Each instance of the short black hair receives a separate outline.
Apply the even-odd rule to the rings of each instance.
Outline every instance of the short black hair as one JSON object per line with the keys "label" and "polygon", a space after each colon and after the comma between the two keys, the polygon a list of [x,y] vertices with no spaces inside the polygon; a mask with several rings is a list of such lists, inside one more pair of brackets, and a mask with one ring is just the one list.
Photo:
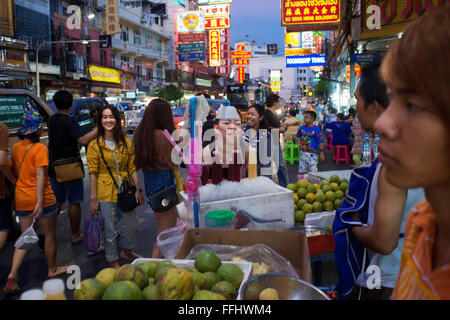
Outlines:
{"label": "short black hair", "polygon": [[312,118],[313,116],[313,121],[317,120],[316,119],[316,115],[317,116],[315,112],[313,111],[306,111],[302,114],[306,115],[304,114],[309,114]]}
{"label": "short black hair", "polygon": [[53,101],[55,105],[58,110],[66,110],[71,108],[72,107],[73,99],[73,94],[66,90],[60,90],[55,93],[53,97]]}
{"label": "short black hair", "polygon": [[337,113],[337,119],[343,120],[344,118],[344,114],[343,113],[339,113],[338,115]]}
{"label": "short black hair", "polygon": [[350,114],[348,115],[353,115],[353,117],[356,113],[356,109],[354,108],[350,108],[348,112]]}
{"label": "short black hair", "polygon": [[266,103],[267,107],[272,107],[275,103],[279,102],[280,98],[278,95],[274,94],[271,94],[267,96]]}
{"label": "short black hair", "polygon": [[38,143],[40,140],[40,135],[37,134],[37,131],[34,132],[26,135],[24,135],[19,132],[18,131],[18,135],[17,133],[19,139],[22,140],[28,139],[29,140],[33,143]]}
{"label": "short black hair", "polygon": [[329,107],[328,110],[328,112],[331,112],[333,114],[336,112],[334,108],[333,107]]}
{"label": "short black hair", "polygon": [[386,86],[381,76],[380,71],[380,62],[375,62],[364,66],[361,68],[361,72],[359,90],[359,94],[363,99],[365,108],[372,103],[376,102],[385,109],[389,106],[389,100],[387,94]]}
{"label": "short black hair", "polygon": [[295,117],[297,115],[298,111],[297,109],[293,108],[292,107],[289,111],[289,115],[293,117]]}

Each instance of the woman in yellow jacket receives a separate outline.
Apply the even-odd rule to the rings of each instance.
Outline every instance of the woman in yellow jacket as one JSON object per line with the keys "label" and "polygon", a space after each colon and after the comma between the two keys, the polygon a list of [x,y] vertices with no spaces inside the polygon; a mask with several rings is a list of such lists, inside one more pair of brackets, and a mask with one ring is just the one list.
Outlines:
{"label": "woman in yellow jacket", "polygon": [[[115,108],[108,106],[101,109],[98,125],[99,137],[91,142],[88,147],[87,160],[89,170],[90,182],[90,211],[93,215],[101,213],[104,218],[104,226],[105,254],[107,262],[109,262],[113,268],[119,268],[116,240],[117,236],[116,232],[118,220],[118,212],[117,197],[118,191],[116,184],[120,186],[123,180],[131,177],[137,189],[135,196],[138,203],[143,205],[144,201],[142,190],[140,186],[138,174],[134,162],[134,151],[130,139],[124,134],[120,125],[120,112]],[[120,212],[122,219],[123,228],[120,232],[124,239],[124,245],[125,249],[120,253],[120,257],[131,260],[140,257],[131,250],[135,244],[137,225],[136,211],[134,210],[128,212]],[[107,167],[109,167],[116,183],[115,184]]]}

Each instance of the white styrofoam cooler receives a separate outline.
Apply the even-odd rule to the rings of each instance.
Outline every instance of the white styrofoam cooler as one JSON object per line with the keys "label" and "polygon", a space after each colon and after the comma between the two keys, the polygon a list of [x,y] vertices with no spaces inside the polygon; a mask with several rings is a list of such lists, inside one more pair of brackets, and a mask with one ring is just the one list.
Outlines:
{"label": "white styrofoam cooler", "polygon": [[[294,227],[295,223],[294,218],[294,214],[293,192],[290,190],[277,185],[275,186],[279,191],[273,193],[249,196],[245,197],[204,203],[200,203],[199,208],[199,222],[200,228],[205,228],[205,221],[204,217],[207,212],[217,210],[231,210],[232,206],[245,211],[257,218],[283,218],[284,222],[257,223],[252,221],[245,227],[250,230],[272,230],[281,229],[285,230]],[[193,218],[192,205],[189,209],[188,202],[188,197],[186,193],[182,192],[180,194],[183,201],[188,209],[186,213],[187,217],[185,220],[192,229],[193,226]]]}
{"label": "white styrofoam cooler", "polygon": [[[244,284],[250,277],[252,273],[253,264],[250,262],[242,262],[226,261],[222,261],[222,263],[228,263],[238,265],[244,273],[244,277],[242,281],[239,289],[237,290],[238,294],[236,300],[242,300],[241,293],[241,288]],[[145,261],[154,262],[160,262],[166,260],[170,260],[177,267],[181,268],[189,266],[194,267],[195,260],[168,259],[141,258],[133,260],[132,264],[138,264]]]}

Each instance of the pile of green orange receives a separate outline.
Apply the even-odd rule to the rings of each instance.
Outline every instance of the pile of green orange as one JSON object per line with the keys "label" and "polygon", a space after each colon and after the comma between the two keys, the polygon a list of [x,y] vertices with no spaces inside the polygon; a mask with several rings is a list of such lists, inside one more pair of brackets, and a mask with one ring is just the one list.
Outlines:
{"label": "pile of green orange", "polygon": [[294,208],[295,222],[296,226],[303,225],[306,215],[313,212],[332,211],[340,207],[348,189],[349,183],[347,179],[334,175],[327,180],[322,180],[320,184],[312,184],[305,180],[301,179],[295,184],[290,184],[286,187],[294,192]]}
{"label": "pile of green orange", "polygon": [[230,300],[235,299],[245,274],[237,264],[222,262],[214,252],[205,250],[200,252],[194,262],[194,266],[177,267],[171,260],[153,261],[144,261],[137,264],[126,264],[119,269],[107,268],[100,271],[95,278],[90,278],[83,281],[74,289],[74,300],[207,300]]}

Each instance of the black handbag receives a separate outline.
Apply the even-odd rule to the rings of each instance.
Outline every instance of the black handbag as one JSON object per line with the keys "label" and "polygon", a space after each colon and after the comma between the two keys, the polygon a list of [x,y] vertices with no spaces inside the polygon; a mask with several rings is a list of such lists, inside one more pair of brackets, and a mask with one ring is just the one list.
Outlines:
{"label": "black handbag", "polygon": [[128,177],[124,180],[122,182],[121,186],[119,187],[115,180],[113,175],[104,157],[103,152],[99,144],[98,139],[96,144],[98,144],[101,156],[109,172],[114,183],[118,190],[118,202],[117,202],[119,209],[123,212],[128,212],[134,209],[140,205],[136,200],[135,194],[137,190],[133,183],[132,183],[130,178]]}
{"label": "black handbag", "polygon": [[161,190],[147,197],[147,200],[151,207],[154,212],[162,212],[166,211],[170,209],[176,205],[178,201],[178,196],[176,187],[172,185],[166,186]]}

